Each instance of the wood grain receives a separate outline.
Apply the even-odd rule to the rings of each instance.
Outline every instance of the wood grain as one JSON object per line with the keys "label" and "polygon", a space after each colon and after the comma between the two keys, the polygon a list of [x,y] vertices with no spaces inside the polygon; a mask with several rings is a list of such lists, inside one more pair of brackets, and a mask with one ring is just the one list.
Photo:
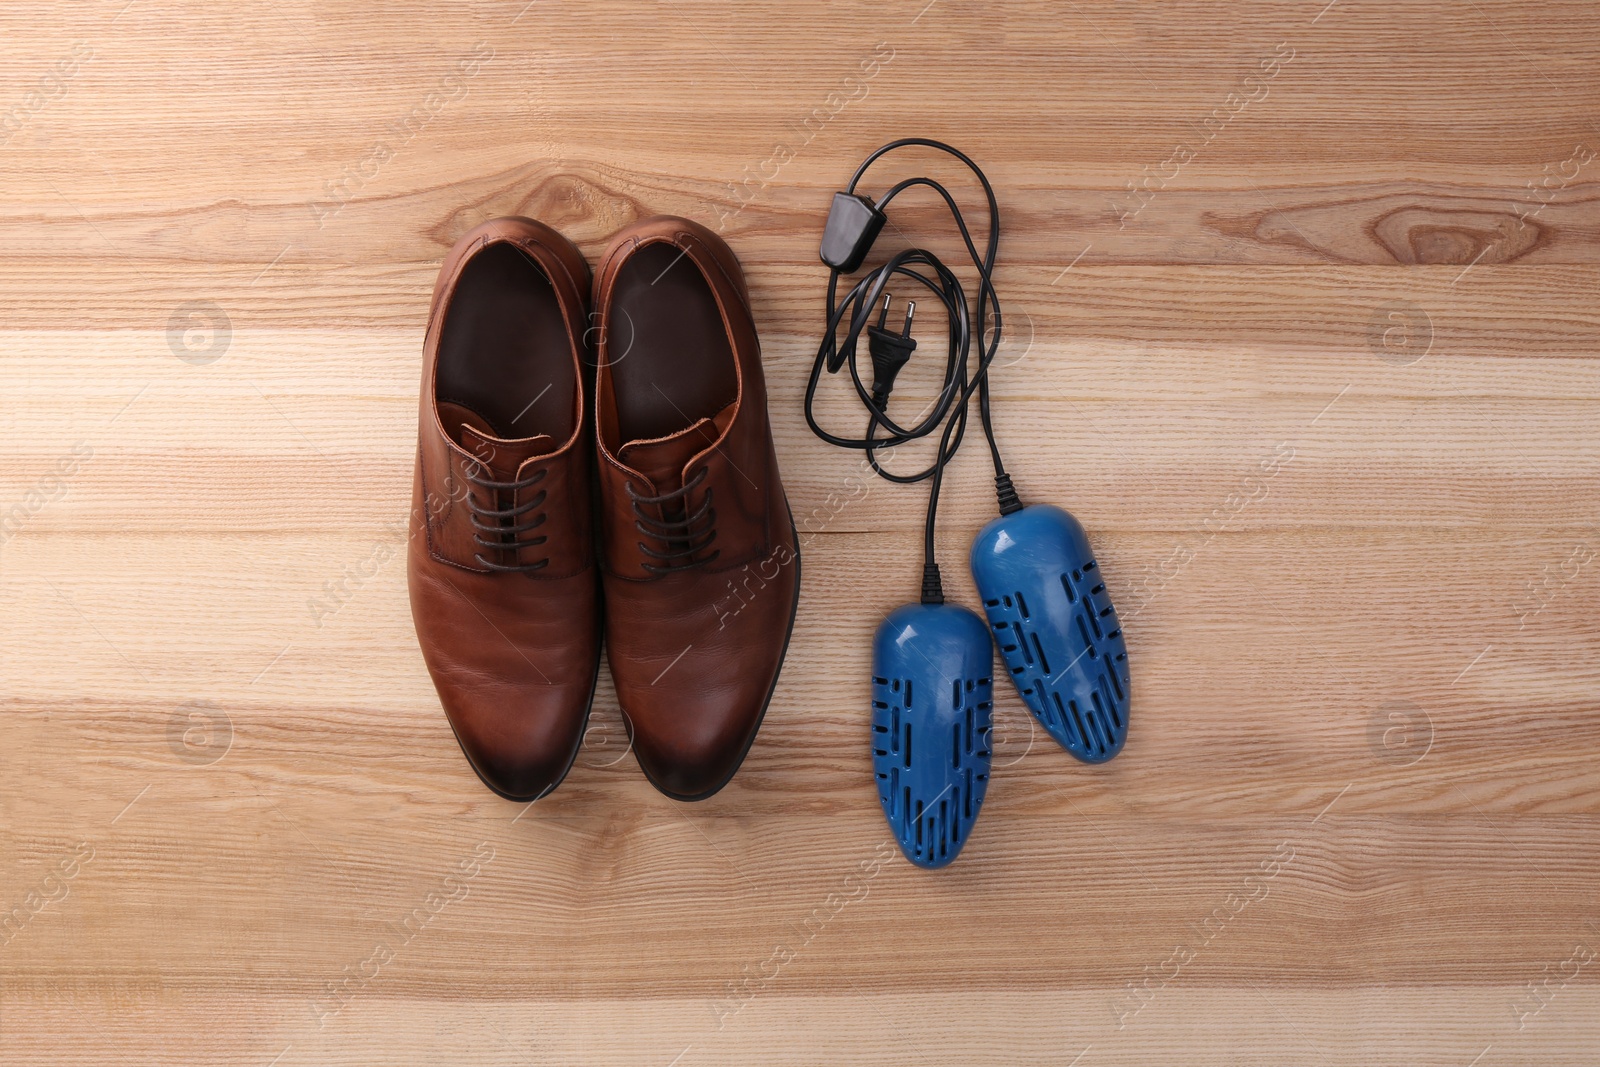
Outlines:
{"label": "wood grain", "polygon": [[[1600,625],[1600,374],[1600,9],[1577,0],[976,3],[458,3],[49,1],[0,13],[0,515],[0,603],[0,906],[0,1005],[0,1059],[7,1063],[472,1064],[1589,1064],[1600,1041]],[[434,271],[453,240],[488,216],[522,212],[558,226],[592,256],[620,224],[666,211],[717,227],[745,262],[765,348],[778,448],[805,546],[806,581],[789,661],[761,737],[734,783],[703,805],[670,803],[637,773],[605,672],[586,748],[560,791],[527,811],[482,790],[456,749],[414,644],[402,568],[421,338]],[[867,640],[880,615],[912,594],[922,493],[861,480],[858,459],[816,441],[799,414],[826,282],[814,253],[826,198],[877,143],[914,132],[956,142],[987,168],[1004,208],[1001,289],[1009,330],[994,382],[1001,439],[1025,495],[1066,505],[1088,524],[1127,630],[1136,704],[1127,752],[1105,767],[1080,766],[1048,742],[1010,691],[999,696],[995,784],[971,845],[952,869],[929,876],[890,854],[865,745]],[[948,581],[972,604],[960,557],[992,506],[976,449],[953,466],[940,531]],[[906,200],[894,224],[944,254],[957,249],[936,209]],[[887,164],[871,185],[925,170],[965,185],[940,160]],[[824,417],[859,421],[838,382],[827,383]],[[918,404],[935,386],[913,366],[896,401]]]}

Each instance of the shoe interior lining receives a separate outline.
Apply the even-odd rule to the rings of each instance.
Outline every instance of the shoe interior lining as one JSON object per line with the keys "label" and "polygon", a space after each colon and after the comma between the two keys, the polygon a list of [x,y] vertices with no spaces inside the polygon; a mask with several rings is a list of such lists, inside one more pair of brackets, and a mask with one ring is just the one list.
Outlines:
{"label": "shoe interior lining", "polygon": [[522,439],[545,433],[558,442],[568,440],[576,427],[576,369],[567,327],[553,287],[543,270],[522,250],[508,243],[493,243],[472,256],[458,278],[442,327],[437,366],[437,400],[463,406],[478,414],[496,437]]}
{"label": "shoe interior lining", "polygon": [[695,263],[676,246],[656,242],[634,252],[616,273],[608,331],[609,372],[616,407],[618,443],[661,438],[683,430],[706,418],[712,418],[737,398],[738,382],[734,356],[715,296]]}

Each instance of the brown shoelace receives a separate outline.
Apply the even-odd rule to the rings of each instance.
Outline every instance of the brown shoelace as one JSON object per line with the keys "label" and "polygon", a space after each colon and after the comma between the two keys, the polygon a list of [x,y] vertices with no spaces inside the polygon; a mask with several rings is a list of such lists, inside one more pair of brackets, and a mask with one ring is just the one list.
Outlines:
{"label": "brown shoelace", "polygon": [[541,506],[547,497],[547,491],[541,490],[525,503],[505,508],[493,507],[500,503],[499,494],[508,494],[513,501],[517,493],[537,485],[548,473],[548,468],[538,470],[526,478],[500,482],[487,476],[488,470],[480,461],[466,469],[466,477],[471,486],[485,490],[490,494],[490,501],[480,500],[475,492],[469,491],[466,498],[470,520],[475,531],[473,541],[480,547],[509,557],[513,563],[498,562],[482,553],[474,553],[474,561],[491,571],[507,573],[530,573],[545,567],[549,561],[548,555],[530,563],[514,563],[520,550],[546,543],[548,536],[523,537],[546,521],[547,514],[541,511],[529,521],[518,523],[514,521]]}
{"label": "brown shoelace", "polygon": [[[631,482],[624,483],[636,516],[635,525],[639,532],[662,543],[666,551],[657,551],[641,540],[636,546],[646,555],[663,562],[659,565],[648,563],[642,564],[645,569],[658,575],[682,571],[707,564],[721,555],[719,548],[697,559],[695,555],[708,547],[716,538],[716,513],[712,503],[712,490],[708,488],[699,507],[689,514],[688,494],[705,480],[709,470],[702,466],[682,487],[667,493],[653,496],[639,493]],[[662,519],[651,519],[645,509],[651,506],[661,508]],[[670,511],[682,517],[667,518]]]}

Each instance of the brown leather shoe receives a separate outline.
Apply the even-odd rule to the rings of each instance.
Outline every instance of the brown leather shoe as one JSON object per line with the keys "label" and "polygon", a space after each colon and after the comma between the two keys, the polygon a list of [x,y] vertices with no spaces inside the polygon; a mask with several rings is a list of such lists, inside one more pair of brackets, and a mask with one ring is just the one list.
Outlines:
{"label": "brown leather shoe", "polygon": [[728,245],[706,228],[681,218],[659,217],[631,225],[615,236],[597,271],[595,304],[599,322],[596,409],[608,659],[639,763],[656,788],[679,800],[699,800],[714,794],[733,776],[752,743],[776,684],[793,622],[801,576],[798,547],[772,444],[759,348],[742,271]]}
{"label": "brown leather shoe", "polygon": [[578,249],[553,230],[525,218],[501,218],[484,224],[460,239],[444,262],[437,281],[425,344],[408,573],[413,616],[422,651],[449,720],[470,763],[489,789],[510,800],[534,800],[556,788],[576,757],[591,704],[599,660],[600,602],[592,533],[591,438],[586,414],[584,345],[588,268]]}

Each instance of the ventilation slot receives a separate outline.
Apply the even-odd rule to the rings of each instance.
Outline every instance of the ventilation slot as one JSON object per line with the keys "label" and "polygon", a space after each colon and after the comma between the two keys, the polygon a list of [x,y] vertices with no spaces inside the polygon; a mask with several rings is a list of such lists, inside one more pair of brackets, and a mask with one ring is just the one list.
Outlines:
{"label": "ventilation slot", "polygon": [[1068,706],[1073,724],[1076,728],[1078,736],[1087,749],[1092,746],[1092,742],[1089,733],[1085,727],[1083,719],[1075,700],[1068,700]]}
{"label": "ventilation slot", "polygon": [[1044,713],[1047,718],[1045,723],[1047,729],[1058,725],[1062,728],[1066,728],[1066,713],[1058,693],[1051,692],[1050,695],[1053,708],[1047,706]]}
{"label": "ventilation slot", "polygon": [[1043,672],[1047,675],[1051,674],[1051,669],[1038,635],[1036,632],[1031,635],[1033,645],[1038,657],[1038,661]]}
{"label": "ventilation slot", "polygon": [[1102,699],[1100,692],[1096,691],[1090,694],[1097,713],[1093,720],[1100,742],[1099,747],[1102,751],[1109,747],[1111,739],[1110,733],[1104,729],[1102,724],[1107,717],[1105,703]]}
{"label": "ventilation slot", "polygon": [[948,856],[952,828],[947,816],[948,800],[940,800],[938,822],[946,831],[940,835],[940,856]]}
{"label": "ventilation slot", "polygon": [[[1121,687],[1113,672],[1109,671],[1101,675],[1099,683],[1101,692],[1105,699],[1105,703],[1112,714],[1116,715],[1116,709],[1123,699]],[[1111,691],[1113,687],[1118,695],[1114,698]],[[1121,725],[1120,720],[1116,720],[1116,724],[1120,729]]]}

